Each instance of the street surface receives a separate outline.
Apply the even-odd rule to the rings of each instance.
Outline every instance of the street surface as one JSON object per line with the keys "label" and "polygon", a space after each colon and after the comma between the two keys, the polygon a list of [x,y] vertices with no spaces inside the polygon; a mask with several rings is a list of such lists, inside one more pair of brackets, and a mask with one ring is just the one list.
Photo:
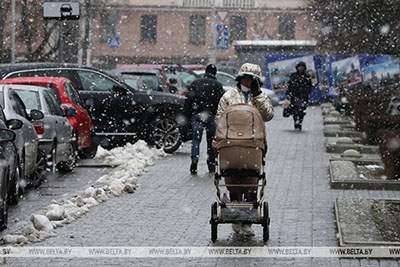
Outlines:
{"label": "street surface", "polygon": [[[36,243],[25,245],[32,247],[88,247],[92,246],[121,247],[243,247],[247,248],[263,246],[261,225],[253,225],[255,237],[244,237],[232,233],[231,224],[222,224],[218,226],[218,240],[212,244],[210,237],[210,205],[215,199],[215,188],[213,182],[213,176],[208,174],[205,155],[205,140],[203,140],[198,175],[192,176],[189,171],[190,159],[190,143],[185,144],[175,155],[169,155],[161,159],[138,179],[139,186],[133,194],[126,193],[91,208],[87,214],[70,224],[55,230],[57,235]],[[303,131],[298,132],[293,129],[293,119],[283,118],[281,107],[276,107],[274,120],[267,123],[268,141],[268,151],[266,163],[267,185],[266,191],[271,220],[270,231],[270,240],[264,245],[270,247],[337,247],[338,243],[334,211],[334,201],[338,196],[355,198],[399,198],[399,191],[369,190],[349,190],[331,189],[329,183],[328,165],[329,154],[325,153],[322,116],[320,106],[309,106],[303,125]],[[398,260],[318,258],[299,257],[289,258],[242,258],[233,257],[165,258],[103,258],[99,257],[81,258],[9,258],[5,260],[9,266],[169,266],[369,266],[399,266]],[[112,168],[77,168],[73,173],[64,176],[54,175],[38,191],[30,189],[18,206],[10,208],[9,227],[3,233],[14,233],[20,231],[20,224],[32,213],[39,213],[45,209],[52,199],[58,199],[79,194],[105,173],[112,172]]]}

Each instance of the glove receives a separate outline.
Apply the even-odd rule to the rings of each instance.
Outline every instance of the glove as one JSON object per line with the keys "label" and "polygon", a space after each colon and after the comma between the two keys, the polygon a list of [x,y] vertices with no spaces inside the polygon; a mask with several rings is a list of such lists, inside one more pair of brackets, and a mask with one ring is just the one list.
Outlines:
{"label": "glove", "polygon": [[287,99],[286,98],[283,104],[284,109],[285,108],[289,108],[289,107],[291,104],[291,102]]}
{"label": "glove", "polygon": [[251,93],[253,97],[257,96],[262,93],[260,86],[261,83],[260,83],[259,79],[255,78],[252,80],[251,87]]}

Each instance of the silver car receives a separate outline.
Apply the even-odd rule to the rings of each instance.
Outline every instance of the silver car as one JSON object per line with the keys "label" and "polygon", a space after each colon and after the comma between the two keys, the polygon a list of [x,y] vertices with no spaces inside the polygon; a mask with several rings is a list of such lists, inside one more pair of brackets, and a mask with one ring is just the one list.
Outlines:
{"label": "silver car", "polygon": [[56,168],[60,171],[69,172],[75,167],[77,149],[76,140],[73,139],[73,130],[66,116],[74,116],[76,111],[72,109],[68,109],[64,112],[54,97],[50,89],[44,87],[31,85],[12,85],[12,90],[16,92],[25,104],[27,111],[34,110],[38,110],[42,111],[44,115],[43,119],[32,121],[39,138],[39,147],[44,151],[52,171],[55,172]]}
{"label": "silver car", "polygon": [[[16,138],[15,142],[18,148],[18,153],[21,164],[20,169],[22,173],[21,177],[26,178],[29,182],[35,186],[37,186],[41,181],[45,171],[45,160],[39,149],[39,138],[31,121],[43,118],[43,113],[38,110],[32,110],[28,115],[24,104],[16,92],[13,91],[9,85],[0,85],[0,104],[7,120],[17,119],[22,121],[22,127],[19,129],[13,130],[16,134]],[[19,190],[23,187],[21,183],[23,181],[15,181],[15,192],[11,192],[13,205],[18,202]]]}

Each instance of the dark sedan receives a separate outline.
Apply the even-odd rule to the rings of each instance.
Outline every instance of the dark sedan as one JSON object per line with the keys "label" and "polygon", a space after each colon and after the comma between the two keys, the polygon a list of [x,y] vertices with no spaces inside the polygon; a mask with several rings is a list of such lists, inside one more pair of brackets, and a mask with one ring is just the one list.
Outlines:
{"label": "dark sedan", "polygon": [[169,93],[137,91],[130,87],[119,82],[100,70],[75,64],[47,63],[22,63],[18,64],[0,64],[0,79],[17,77],[38,76],[67,77],[75,84],[84,100],[93,122],[95,135],[93,141],[98,143],[104,147],[109,148],[142,139],[149,143],[163,148],[165,152],[171,153],[177,150],[182,142],[191,139],[188,118],[184,112],[185,97]]}
{"label": "dark sedan", "polygon": [[165,78],[162,75],[160,71],[156,69],[136,68],[130,69],[118,69],[108,70],[107,73],[119,80],[123,81],[125,83],[136,90],[141,91],[146,91],[150,90],[152,91],[170,93],[170,90]]}

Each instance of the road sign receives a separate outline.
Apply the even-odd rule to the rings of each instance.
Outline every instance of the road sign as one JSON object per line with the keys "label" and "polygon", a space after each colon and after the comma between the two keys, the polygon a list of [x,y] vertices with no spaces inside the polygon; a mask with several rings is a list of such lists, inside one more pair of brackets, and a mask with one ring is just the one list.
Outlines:
{"label": "road sign", "polygon": [[229,30],[227,25],[225,24],[217,24],[216,29],[217,33],[216,44],[216,49],[219,50],[227,50],[229,47]]}
{"label": "road sign", "polygon": [[223,21],[224,21],[228,14],[228,12],[226,11],[218,11],[217,13],[219,18]]}
{"label": "road sign", "polygon": [[44,2],[43,7],[43,18],[47,20],[78,20],[80,17],[80,11],[79,2]]}
{"label": "road sign", "polygon": [[118,36],[110,36],[108,39],[108,47],[111,48],[119,48],[120,46],[120,37]]}

